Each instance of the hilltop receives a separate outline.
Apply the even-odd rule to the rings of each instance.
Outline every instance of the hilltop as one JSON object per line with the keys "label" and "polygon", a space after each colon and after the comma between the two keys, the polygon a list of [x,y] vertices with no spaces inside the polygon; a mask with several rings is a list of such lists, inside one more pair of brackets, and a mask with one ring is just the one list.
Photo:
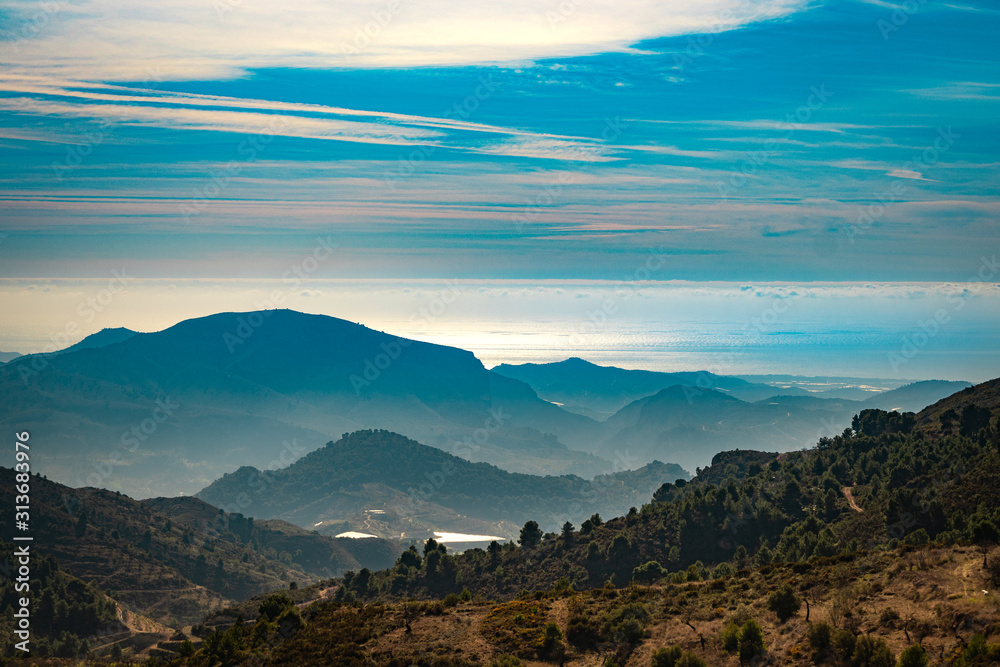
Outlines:
{"label": "hilltop", "polygon": [[245,490],[259,487],[261,479],[267,479],[268,493],[251,493],[241,511],[262,518],[282,518],[302,526],[350,518],[370,509],[380,511],[379,521],[388,522],[393,530],[412,533],[429,528],[449,531],[460,516],[478,520],[501,535],[515,535],[518,526],[534,516],[554,530],[574,514],[585,516],[595,512],[620,513],[648,498],[663,482],[690,477],[686,471],[675,465],[656,462],[639,470],[617,473],[587,480],[574,476],[536,476],[508,472],[490,464],[472,462],[387,431],[360,431],[348,434],[284,468],[266,473],[246,466],[217,480],[197,494],[200,498],[225,508]]}

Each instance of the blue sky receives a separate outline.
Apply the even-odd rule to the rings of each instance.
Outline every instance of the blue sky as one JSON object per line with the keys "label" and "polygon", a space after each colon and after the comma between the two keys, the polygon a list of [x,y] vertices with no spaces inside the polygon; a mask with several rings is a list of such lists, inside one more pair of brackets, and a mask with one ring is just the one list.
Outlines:
{"label": "blue sky", "polygon": [[[335,260],[320,264],[309,280],[632,281],[652,250],[670,258],[649,280],[706,283],[833,283],[862,292],[873,283],[920,300],[921,289],[895,290],[897,285],[921,283],[942,294],[959,282],[997,283],[976,274],[997,248],[1000,174],[1000,9],[988,2],[793,1],[613,2],[498,0],[481,6],[428,0],[275,3],[244,0],[181,0],[147,8],[114,0],[45,3],[0,2],[0,166],[2,303],[14,304],[34,286],[57,291],[73,280],[102,280],[123,266],[142,280],[280,280],[322,237],[339,247]],[[987,289],[976,327],[994,324],[999,304]],[[912,325],[932,304],[918,303],[892,326]],[[164,318],[195,314],[207,308],[194,297]],[[62,322],[64,313],[38,314]]]}

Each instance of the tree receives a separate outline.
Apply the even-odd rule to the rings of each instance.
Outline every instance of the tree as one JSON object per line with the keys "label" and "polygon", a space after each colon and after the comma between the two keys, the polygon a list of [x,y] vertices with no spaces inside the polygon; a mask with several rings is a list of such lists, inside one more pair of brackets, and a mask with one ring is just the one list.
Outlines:
{"label": "tree", "polygon": [[898,667],[927,667],[929,664],[929,659],[923,647],[918,644],[909,647],[899,656]]}
{"label": "tree", "polygon": [[522,548],[531,549],[538,545],[541,541],[543,534],[536,521],[527,521],[524,525],[520,532],[520,537],[519,542]]}
{"label": "tree", "polygon": [[769,610],[773,611],[778,617],[780,622],[784,623],[789,619],[797,614],[801,606],[801,601],[795,594],[790,585],[787,584],[771,594],[768,599],[767,605]]}
{"label": "tree", "polygon": [[75,534],[77,538],[81,538],[85,535],[87,528],[87,524],[88,520],[86,510],[83,510],[79,516],[77,523],[76,522]]}
{"label": "tree", "polygon": [[415,546],[411,545],[408,550],[404,551],[400,556],[397,562],[406,567],[412,567],[419,568],[421,563],[421,558]]}
{"label": "tree", "polygon": [[642,583],[652,583],[662,578],[667,572],[658,561],[652,560],[633,569],[633,580]]}
{"label": "tree", "polygon": [[759,625],[754,619],[750,619],[745,623],[740,631],[739,638],[738,653],[741,663],[749,661],[765,652],[766,648],[763,632]]}
{"label": "tree", "polygon": [[433,538],[429,538],[425,543],[423,552],[425,557],[430,553],[437,550],[439,544]]}
{"label": "tree", "polygon": [[490,556],[492,564],[497,564],[502,548],[497,541],[493,540],[487,547],[487,551]]}
{"label": "tree", "polygon": [[987,560],[989,549],[997,543],[1000,538],[1000,532],[992,521],[986,520],[976,523],[972,530],[973,536],[973,540],[977,545],[983,554],[983,569],[987,568],[988,564]]}
{"label": "tree", "polygon": [[562,537],[566,542],[570,542],[573,540],[574,532],[574,527],[571,522],[567,521],[562,527]]}
{"label": "tree", "polygon": [[982,407],[975,405],[968,405],[962,410],[959,429],[961,435],[969,437],[975,436],[981,430],[989,427],[991,412],[988,408]]}
{"label": "tree", "polygon": [[267,596],[258,606],[258,611],[261,617],[270,620],[275,620],[286,610],[294,607],[294,602],[286,593],[282,592]]}

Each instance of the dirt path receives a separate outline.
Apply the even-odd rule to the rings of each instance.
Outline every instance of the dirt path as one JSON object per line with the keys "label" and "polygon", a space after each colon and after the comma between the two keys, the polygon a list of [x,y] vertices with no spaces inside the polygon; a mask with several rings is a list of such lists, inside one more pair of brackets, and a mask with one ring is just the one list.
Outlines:
{"label": "dirt path", "polygon": [[853,496],[852,489],[854,487],[843,487],[842,491],[851,509],[859,513],[863,513],[865,511],[858,506]]}
{"label": "dirt path", "polygon": [[296,605],[300,609],[304,609],[316,601],[333,598],[338,586],[333,586],[321,590],[318,592],[318,596]]}

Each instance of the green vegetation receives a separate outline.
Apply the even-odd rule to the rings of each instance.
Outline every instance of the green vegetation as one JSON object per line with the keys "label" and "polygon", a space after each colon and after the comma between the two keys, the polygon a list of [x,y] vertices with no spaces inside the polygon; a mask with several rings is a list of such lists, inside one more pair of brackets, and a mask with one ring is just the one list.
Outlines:
{"label": "green vegetation", "polygon": [[[31,601],[29,608],[34,631],[31,643],[34,656],[74,658],[90,649],[88,639],[120,632],[124,628],[117,620],[117,605],[92,584],[88,584],[62,570],[54,558],[44,556],[32,565],[29,593],[15,590],[15,580],[6,578],[0,586],[0,609],[8,610],[0,620],[0,638],[3,642],[6,656],[14,656],[14,610],[20,607],[18,599],[28,594]],[[3,543],[4,553],[13,553],[14,544]]]}

